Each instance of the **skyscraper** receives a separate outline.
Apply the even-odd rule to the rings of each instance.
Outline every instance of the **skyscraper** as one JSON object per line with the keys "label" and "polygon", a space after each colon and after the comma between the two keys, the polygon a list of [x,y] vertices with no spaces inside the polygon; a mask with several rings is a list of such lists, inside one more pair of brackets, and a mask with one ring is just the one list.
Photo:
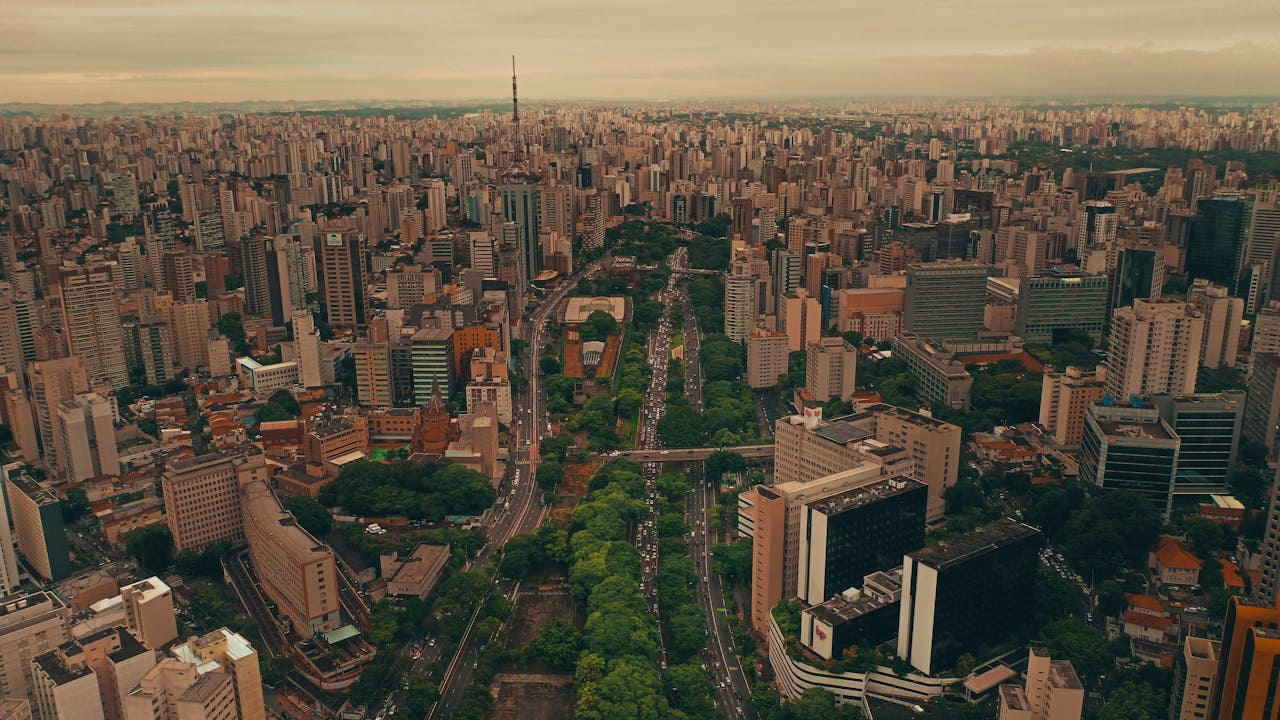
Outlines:
{"label": "skyscraper", "polygon": [[327,231],[322,234],[319,248],[321,272],[323,277],[321,297],[327,314],[328,323],[334,327],[363,327],[367,321],[369,304],[366,285],[368,253],[365,244],[365,236],[353,229]]}
{"label": "skyscraper", "polygon": [[1171,511],[1178,465],[1180,440],[1173,428],[1162,418],[1156,407],[1149,405],[1112,405],[1094,404],[1087,409],[1080,452],[1079,480],[1107,489],[1132,491],[1147,498],[1167,517]]}
{"label": "skyscraper", "polygon": [[1057,332],[1073,330],[1088,334],[1095,343],[1100,342],[1107,320],[1109,280],[1106,275],[1047,270],[1034,275],[1023,277],[1018,291],[1018,304],[1014,332],[1027,343],[1053,344]]}
{"label": "skyscraper", "polygon": [[741,343],[755,328],[757,316],[757,301],[755,295],[756,279],[752,265],[745,263],[734,263],[724,279],[725,302],[724,325],[725,333],[731,340]]}
{"label": "skyscraper", "polygon": [[1110,305],[1112,309],[1121,307],[1132,306],[1135,300],[1140,299],[1147,300],[1160,298],[1164,275],[1164,261],[1155,250],[1128,248],[1120,249],[1117,258],[1117,265],[1112,283]]}
{"label": "skyscraper", "polygon": [[1264,445],[1268,450],[1269,457],[1274,457],[1277,449],[1277,433],[1280,428],[1280,355],[1269,353],[1254,353],[1251,362],[1250,374],[1248,379],[1242,432],[1245,437],[1254,442]]}
{"label": "skyscraper", "polygon": [[833,398],[851,401],[856,387],[857,350],[841,337],[824,337],[814,342],[810,342],[806,349],[806,390],[812,399],[824,403]]}
{"label": "skyscraper", "polygon": [[110,275],[105,269],[76,268],[62,270],[61,287],[63,306],[64,329],[71,354],[83,358],[90,378],[108,380],[114,388],[125,388],[129,383],[128,370],[122,349],[123,343],[121,323]]}
{"label": "skyscraper", "polygon": [[1186,269],[1190,279],[1202,279],[1234,289],[1238,283],[1243,253],[1245,203],[1236,197],[1221,196],[1199,200],[1195,218],[1191,226],[1187,249]]}
{"label": "skyscraper", "polygon": [[525,278],[531,280],[539,275],[543,268],[543,253],[539,231],[540,205],[540,194],[537,186],[530,184],[512,184],[501,187],[503,214],[505,219],[516,224],[518,240],[517,245]]}
{"label": "skyscraper", "polygon": [[62,475],[68,481],[77,482],[101,475],[120,475],[113,421],[114,413],[110,401],[98,394],[90,392],[78,394],[60,403],[57,410],[57,418],[63,445],[60,452]]}
{"label": "skyscraper", "polygon": [[1151,400],[1159,410],[1161,416],[1179,437],[1180,444],[1174,490],[1175,494],[1227,493],[1229,474],[1234,467],[1242,428],[1245,394],[1238,391],[1225,391],[1220,393],[1173,396],[1169,395],[1152,396]]}
{"label": "skyscraper", "polygon": [[1244,300],[1230,296],[1227,286],[1215,285],[1204,279],[1195,279],[1188,295],[1188,303],[1199,310],[1204,319],[1203,339],[1201,345],[1200,364],[1208,368],[1235,367],[1240,341],[1241,329],[1245,306]]}
{"label": "skyscraper", "polygon": [[61,501],[52,491],[23,472],[5,470],[5,492],[13,525],[17,549],[30,568],[43,579],[57,581],[70,576],[71,567]]}
{"label": "skyscraper", "polygon": [[[57,408],[62,401],[89,389],[88,373],[84,359],[78,356],[63,359],[39,361],[28,368],[28,380],[32,395],[33,407],[40,434],[40,443],[46,464],[55,468],[60,467],[62,441],[60,428],[56,421]],[[122,349],[118,349],[119,354],[123,354]]]}

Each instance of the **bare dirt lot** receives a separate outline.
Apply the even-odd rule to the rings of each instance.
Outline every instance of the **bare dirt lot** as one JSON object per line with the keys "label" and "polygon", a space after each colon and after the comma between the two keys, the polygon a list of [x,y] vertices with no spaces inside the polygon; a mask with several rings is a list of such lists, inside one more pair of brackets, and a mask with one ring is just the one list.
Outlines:
{"label": "bare dirt lot", "polygon": [[494,700],[488,715],[488,720],[571,720],[574,716],[574,703],[575,699],[572,676],[516,673],[500,673],[495,678],[493,686]]}

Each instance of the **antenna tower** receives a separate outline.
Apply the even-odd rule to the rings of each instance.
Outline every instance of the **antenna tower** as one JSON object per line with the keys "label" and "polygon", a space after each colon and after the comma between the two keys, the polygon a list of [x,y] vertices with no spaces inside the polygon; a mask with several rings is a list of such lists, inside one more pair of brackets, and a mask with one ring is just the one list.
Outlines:
{"label": "antenna tower", "polygon": [[513,139],[515,147],[514,156],[514,162],[518,164],[521,160],[521,146],[517,88],[516,75],[516,64],[515,57],[513,54],[512,59],[512,86],[513,108]]}

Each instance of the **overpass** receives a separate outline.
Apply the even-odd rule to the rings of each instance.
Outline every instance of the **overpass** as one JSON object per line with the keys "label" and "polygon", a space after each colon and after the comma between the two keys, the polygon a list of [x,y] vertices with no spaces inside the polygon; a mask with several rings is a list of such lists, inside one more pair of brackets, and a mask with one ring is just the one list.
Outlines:
{"label": "overpass", "polygon": [[713,453],[719,450],[734,452],[748,459],[772,458],[774,454],[774,444],[758,445],[706,448],[696,448],[652,450],[623,450],[605,454],[598,457],[623,457],[636,462],[679,462],[704,461]]}
{"label": "overpass", "polygon": [[687,268],[673,268],[672,272],[679,275],[705,275],[709,276],[714,275],[720,275],[725,274],[721,271],[707,269]]}

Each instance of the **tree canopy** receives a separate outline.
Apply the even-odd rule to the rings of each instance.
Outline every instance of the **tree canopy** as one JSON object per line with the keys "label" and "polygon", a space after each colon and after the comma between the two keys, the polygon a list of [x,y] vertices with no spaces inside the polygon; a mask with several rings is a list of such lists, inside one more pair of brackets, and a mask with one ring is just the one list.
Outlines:
{"label": "tree canopy", "polygon": [[340,506],[351,514],[371,516],[403,515],[411,519],[443,520],[446,515],[476,515],[491,506],[496,499],[496,491],[488,477],[465,466],[445,463],[420,463],[399,462],[387,464],[361,460],[345,466],[336,480],[324,486],[318,499],[327,507]]}

